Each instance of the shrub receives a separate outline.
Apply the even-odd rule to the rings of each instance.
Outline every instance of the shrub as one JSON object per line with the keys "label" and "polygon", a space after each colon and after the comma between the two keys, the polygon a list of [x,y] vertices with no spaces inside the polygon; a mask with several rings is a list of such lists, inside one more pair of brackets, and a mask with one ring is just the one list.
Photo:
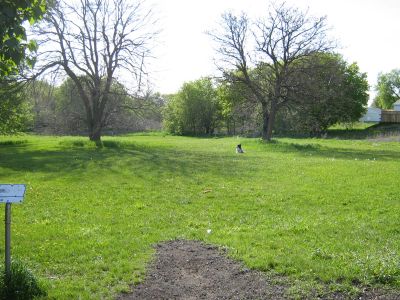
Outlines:
{"label": "shrub", "polygon": [[27,269],[25,265],[22,262],[14,260],[11,265],[11,276],[9,279],[5,274],[5,269],[3,265],[0,268],[0,299],[5,299],[9,300],[14,299],[22,299],[26,300],[36,298],[34,297],[46,296],[46,292],[43,286],[38,281],[31,271]]}

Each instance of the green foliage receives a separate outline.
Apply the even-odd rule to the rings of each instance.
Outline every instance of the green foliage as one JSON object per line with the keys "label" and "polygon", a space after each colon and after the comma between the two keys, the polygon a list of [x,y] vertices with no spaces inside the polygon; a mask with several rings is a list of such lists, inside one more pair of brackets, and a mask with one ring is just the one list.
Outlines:
{"label": "green foliage", "polygon": [[26,95],[21,87],[16,84],[6,85],[0,83],[0,134],[9,134],[24,131],[28,128],[32,121],[32,115],[30,111],[31,108],[29,104],[26,100]]}
{"label": "green foliage", "polygon": [[363,114],[368,103],[369,96],[368,92],[369,88],[367,74],[361,72],[356,62],[349,65],[345,64],[343,88],[343,110],[338,118],[338,122],[345,123],[349,123],[356,122]]}
{"label": "green foliage", "polygon": [[38,47],[34,41],[27,42],[26,30],[23,25],[24,21],[29,21],[31,25],[42,17],[46,8],[46,0],[32,0],[28,1],[24,0],[2,0],[0,12],[0,77],[7,76],[13,74],[24,61],[30,66],[32,66],[34,62],[34,58],[29,56],[27,51],[31,52],[35,52]]}
{"label": "green foliage", "polygon": [[167,100],[167,103],[164,109],[163,114],[163,125],[165,129],[166,130],[170,133],[179,134],[183,134],[183,123],[180,117],[183,115],[183,111],[181,107],[183,105],[177,95],[168,95],[166,96]]}
{"label": "green foliage", "polygon": [[[228,250],[229,255],[243,262],[247,267],[263,271],[272,277],[289,278],[293,287],[326,285],[344,289],[374,288],[382,284],[399,292],[400,288],[399,260],[400,256],[400,215],[398,174],[400,167],[400,144],[363,140],[311,139],[276,139],[274,143],[266,144],[258,139],[240,138],[195,138],[191,137],[130,135],[123,137],[104,137],[102,149],[82,137],[57,137],[19,136],[11,138],[24,144],[10,143],[11,137],[0,137],[5,143],[0,145],[0,182],[19,182],[28,184],[24,203],[13,207],[13,255],[24,258],[35,274],[47,281],[49,299],[115,299],[120,292],[130,290],[131,284],[144,280],[146,267],[154,253],[153,244],[172,239],[194,239],[217,245]],[[235,154],[235,145],[242,144],[246,152],[243,156]],[[4,249],[4,239],[0,239],[0,249]],[[353,282],[359,283],[355,288]]]}
{"label": "green foliage", "polygon": [[380,108],[385,109],[392,109],[395,102],[400,99],[400,69],[395,69],[387,73],[383,73],[379,74],[378,78],[378,82],[376,87],[377,95],[374,101],[375,105]]}
{"label": "green foliage", "polygon": [[11,266],[11,277],[9,278],[5,275],[5,271],[4,266],[1,266],[0,271],[0,299],[9,300],[26,300],[33,299],[37,297],[46,296],[47,294],[43,286],[26,266],[21,262],[17,260],[13,260]]}
{"label": "green foliage", "polygon": [[[297,75],[299,82],[304,86],[302,94],[292,95],[297,99],[292,104],[279,112],[275,129],[282,132],[291,132],[311,134],[313,136],[319,135],[327,130],[332,125],[338,123],[351,123],[356,121],[362,116],[368,101],[368,83],[366,73],[361,73],[357,64],[355,63],[349,65],[343,60],[341,56],[324,53],[321,53],[301,62],[298,67],[300,71]],[[308,65],[310,64],[314,66],[312,68],[308,67],[303,68],[302,65]],[[312,72],[302,72],[303,69],[311,69]]]}
{"label": "green foliage", "polygon": [[220,109],[216,91],[210,79],[206,78],[204,78],[191,82],[185,83],[177,94],[170,97],[164,112],[164,126],[167,131],[176,134],[212,134],[218,126],[218,121],[220,118]]}
{"label": "green foliage", "polygon": [[222,120],[226,128],[226,132],[229,134],[244,134],[257,132],[260,127],[260,105],[252,99],[251,94],[246,86],[239,82],[222,81],[217,87],[217,95],[219,104],[221,108],[221,114]]}

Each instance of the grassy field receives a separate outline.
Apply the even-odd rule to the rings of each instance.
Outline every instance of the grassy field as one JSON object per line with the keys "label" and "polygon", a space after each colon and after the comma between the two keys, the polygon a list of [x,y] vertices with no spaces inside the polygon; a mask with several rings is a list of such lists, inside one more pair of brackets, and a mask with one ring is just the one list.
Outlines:
{"label": "grassy field", "polygon": [[[300,296],[312,287],[355,292],[357,287],[365,285],[384,286],[400,291],[400,144],[362,140],[310,139],[277,139],[274,143],[265,144],[257,139],[235,138],[195,138],[133,135],[120,137],[104,137],[104,148],[97,148],[85,138],[73,137],[0,137],[0,183],[27,183],[27,191],[24,203],[12,207],[12,255],[25,263],[46,283],[49,299],[113,299],[118,293],[131,290],[129,285],[143,279],[146,266],[153,254],[152,244],[171,239],[197,239],[227,248],[231,256],[242,261],[249,267],[265,271],[273,277],[277,274],[284,275],[292,282],[291,295]],[[4,230],[0,230],[0,256],[4,257]],[[242,155],[235,154],[235,145],[241,142],[246,153]]]}

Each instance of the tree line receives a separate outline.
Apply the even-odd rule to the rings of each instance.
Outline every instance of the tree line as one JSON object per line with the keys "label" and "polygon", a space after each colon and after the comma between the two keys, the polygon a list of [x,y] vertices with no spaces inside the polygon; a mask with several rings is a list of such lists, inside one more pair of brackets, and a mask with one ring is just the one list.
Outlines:
{"label": "tree line", "polygon": [[[92,141],[100,141],[102,134],[132,130],[159,129],[162,121],[165,129],[174,134],[209,134],[218,133],[259,135],[268,142],[275,133],[304,133],[316,136],[323,134],[331,124],[355,122],[363,114],[368,100],[368,86],[366,74],[360,71],[356,63],[350,64],[335,52],[336,44],[330,37],[326,17],[315,17],[285,3],[271,5],[264,18],[254,20],[243,14],[224,13],[217,27],[208,34],[217,47],[216,60],[222,75],[217,78],[203,78],[187,83],[174,95],[161,95],[150,91],[146,63],[151,54],[151,48],[158,33],[155,19],[150,9],[141,1],[114,0],[48,1],[6,1],[7,8],[0,11],[4,15],[15,15],[19,18],[2,18],[0,46],[0,129],[2,133],[29,129],[38,132],[61,134],[87,134]],[[387,74],[380,74],[377,87],[378,93],[374,103],[377,107],[389,108],[399,97],[399,71],[395,70]],[[28,19],[32,25],[35,41],[29,41],[22,23]],[[59,85],[50,84],[48,79],[61,74],[64,78]]]}
{"label": "tree line", "polygon": [[[356,63],[348,64],[339,54],[317,53],[299,62],[298,68],[303,69],[299,64],[305,64],[304,68],[309,68],[312,64],[314,72],[310,73],[299,72],[296,77],[297,82],[302,84],[302,93],[297,95],[291,102],[281,108],[274,117],[274,132],[284,134],[290,133],[318,136],[325,133],[330,126],[337,123],[351,123],[358,120],[362,115],[368,100],[368,84],[365,73],[361,73]],[[169,96],[164,113],[164,125],[167,130],[176,134],[208,134],[212,133],[245,134],[258,136],[263,134],[264,124],[263,104],[257,101],[252,92],[245,83],[224,78],[220,79],[203,78],[192,82],[185,83],[177,94]],[[250,70],[249,75],[254,81],[258,76],[259,70]],[[267,81],[259,84],[268,85]]]}
{"label": "tree line", "polygon": [[[1,133],[11,133],[21,131],[43,134],[53,134],[88,135],[87,120],[83,102],[73,81],[68,78],[58,86],[45,81],[37,80],[4,94],[1,98],[3,105],[8,105],[7,109],[0,109],[0,111],[7,113],[0,127]],[[109,101],[104,109],[104,122],[102,126],[105,133],[110,134],[149,130],[161,130],[162,120],[161,112],[164,99],[158,94],[151,94],[145,100],[134,98],[128,93],[123,85],[116,81],[112,84]],[[79,80],[84,81],[84,77]]]}

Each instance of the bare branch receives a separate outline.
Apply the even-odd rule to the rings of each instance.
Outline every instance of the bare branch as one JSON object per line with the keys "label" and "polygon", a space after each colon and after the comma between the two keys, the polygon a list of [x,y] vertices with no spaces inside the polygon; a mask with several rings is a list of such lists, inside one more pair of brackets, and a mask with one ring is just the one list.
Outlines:
{"label": "bare branch", "polygon": [[[285,3],[271,7],[267,18],[257,20],[253,25],[245,15],[235,16],[229,13],[222,16],[222,32],[209,33],[218,45],[217,53],[221,56],[220,67],[226,79],[233,82],[238,81],[246,85],[262,107],[263,119],[263,138],[270,140],[272,133],[272,129],[276,112],[282,107],[295,100],[296,93],[301,93],[304,86],[297,80],[296,75],[299,71],[300,62],[306,58],[322,52],[327,52],[333,50],[335,46],[327,37],[326,17],[314,18],[308,16],[308,11],[303,12],[295,8],[289,7]],[[254,52],[246,52],[245,48],[249,46],[247,34],[250,25],[254,26],[253,37]],[[253,64],[249,65],[249,56]],[[227,69],[224,65],[230,66]]]}
{"label": "bare branch", "polygon": [[92,139],[99,139],[106,118],[104,114],[109,101],[112,86],[117,70],[124,70],[138,79],[139,86],[141,86],[145,59],[150,55],[149,45],[158,32],[152,30],[149,25],[153,25],[151,10],[146,10],[141,0],[82,0],[70,3],[66,0],[59,0],[49,11],[44,22],[36,27],[36,34],[43,50],[39,55],[38,74],[42,74],[46,70],[56,65],[60,65],[68,76],[73,80],[85,105],[89,132],[93,133]]}

